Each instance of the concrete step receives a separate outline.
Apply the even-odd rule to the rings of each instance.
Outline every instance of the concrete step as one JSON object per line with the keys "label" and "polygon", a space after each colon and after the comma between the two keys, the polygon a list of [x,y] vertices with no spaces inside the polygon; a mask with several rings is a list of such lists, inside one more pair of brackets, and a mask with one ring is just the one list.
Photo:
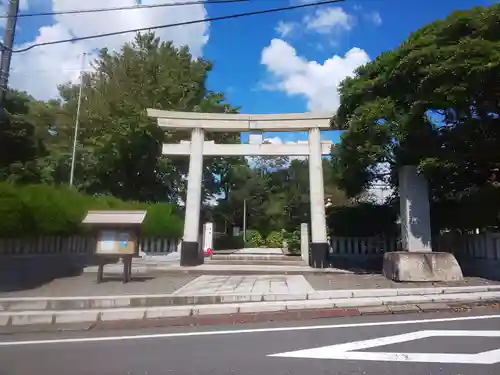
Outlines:
{"label": "concrete step", "polygon": [[219,265],[268,265],[283,266],[285,267],[293,265],[294,266],[306,266],[305,262],[301,260],[270,260],[258,259],[254,260],[250,259],[225,259],[214,258],[210,259],[206,259],[205,262],[206,264]]}
{"label": "concrete step", "polygon": [[444,301],[452,295],[468,296],[473,299],[482,293],[495,293],[500,297],[500,285],[492,286],[446,287],[412,288],[370,289],[340,290],[321,290],[299,293],[266,293],[244,294],[192,294],[188,295],[178,294],[130,295],[102,296],[60,297],[22,297],[0,298],[0,312],[17,311],[79,310],[121,308],[194,305],[265,302],[280,301],[307,301],[327,299],[342,300],[387,298],[385,297],[397,298],[404,300],[414,297],[418,299],[422,296],[428,296],[425,298],[439,298]]}
{"label": "concrete step", "polygon": [[301,300],[218,304],[166,306],[119,308],[64,310],[6,311],[0,312],[0,328],[7,328],[38,325],[52,326],[57,324],[80,323],[92,323],[99,324],[104,322],[123,321],[141,321],[165,318],[181,318],[201,316],[230,316],[248,314],[309,310],[353,309],[359,313],[362,309],[379,313],[398,311],[398,307],[413,308],[417,311],[424,311],[425,306],[438,304],[445,307],[450,304],[490,303],[500,301],[500,291],[489,291],[487,292],[438,294],[353,298]]}
{"label": "concrete step", "polygon": [[249,261],[254,260],[268,260],[277,261],[292,262],[301,260],[300,256],[291,256],[280,254],[219,254],[215,253],[212,257],[213,260],[239,260],[243,261],[245,260]]}

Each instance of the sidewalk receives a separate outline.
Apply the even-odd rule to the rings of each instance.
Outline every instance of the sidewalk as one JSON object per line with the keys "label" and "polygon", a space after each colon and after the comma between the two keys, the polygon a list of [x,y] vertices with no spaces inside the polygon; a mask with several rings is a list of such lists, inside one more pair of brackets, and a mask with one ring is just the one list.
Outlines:
{"label": "sidewalk", "polygon": [[[160,272],[150,272],[146,274],[135,274],[132,282],[123,285],[121,275],[106,273],[104,283],[96,284],[96,273],[84,273],[79,276],[55,279],[48,283],[34,287],[20,290],[0,290],[0,298],[11,297],[64,297],[89,296],[149,295],[170,294],[183,288],[191,293],[199,294],[208,293],[251,294],[256,292],[277,293],[303,293],[305,289],[320,290],[388,289],[443,287],[486,286],[500,285],[500,282],[480,278],[470,277],[458,282],[440,283],[398,283],[387,279],[381,274],[366,274],[300,275],[229,275],[225,274],[213,275],[171,274]],[[289,280],[296,280],[294,284],[290,284]],[[267,290],[262,284],[267,283]],[[195,284],[187,285],[196,280]],[[302,285],[296,290],[298,284]]]}
{"label": "sidewalk", "polygon": [[457,304],[490,303],[500,301],[500,283],[477,278],[467,278],[462,282],[442,284],[432,283],[395,283],[378,274],[296,275],[206,275],[198,277],[189,274],[175,275],[160,273],[143,276],[128,284],[123,284],[115,276],[100,285],[95,283],[95,274],[85,273],[80,276],[57,280],[30,290],[14,291],[0,293],[0,333],[16,332],[20,329],[63,329],[69,325],[80,324],[81,329],[90,329],[96,327],[130,327],[130,324],[140,326],[202,324],[207,321],[228,324],[246,321],[263,321],[277,319],[292,319],[380,313],[421,312],[448,309]]}

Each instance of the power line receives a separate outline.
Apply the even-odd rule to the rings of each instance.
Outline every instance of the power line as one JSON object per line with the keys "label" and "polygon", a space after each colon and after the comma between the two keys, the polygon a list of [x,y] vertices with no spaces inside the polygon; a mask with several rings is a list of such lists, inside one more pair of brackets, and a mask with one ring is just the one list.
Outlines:
{"label": "power line", "polygon": [[[180,6],[207,4],[221,4],[234,3],[249,2],[249,0],[198,0],[196,1],[188,1],[160,4],[140,4],[129,6],[127,6],[86,9],[77,9],[62,11],[43,12],[35,13],[19,13],[18,18],[26,17],[49,16],[72,14],[98,13],[103,12],[120,11],[141,9],[145,9]],[[1,15],[0,19],[12,17],[8,15]]]}
{"label": "power line", "polygon": [[[325,1],[322,1],[297,5],[262,10],[228,15],[208,18],[162,25],[139,28],[93,35],[59,40],[48,42],[36,43],[25,48],[10,51],[13,53],[20,53],[25,52],[37,47],[60,44],[107,37],[131,33],[136,33],[146,31],[189,25],[201,23],[218,21],[230,19],[239,18],[250,16],[284,11],[302,8],[313,7],[342,2],[346,0],[329,0]],[[8,48],[5,45],[4,48]]]}

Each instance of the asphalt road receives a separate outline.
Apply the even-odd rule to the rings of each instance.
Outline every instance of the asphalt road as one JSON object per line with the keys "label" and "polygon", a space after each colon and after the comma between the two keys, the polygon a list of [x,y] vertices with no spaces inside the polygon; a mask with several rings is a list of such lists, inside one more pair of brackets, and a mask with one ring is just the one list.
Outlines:
{"label": "asphalt road", "polygon": [[450,313],[342,318],[310,321],[218,327],[163,329],[134,331],[68,332],[45,334],[25,334],[10,336],[0,336],[0,375],[40,374],[55,375],[169,375],[236,375],[402,375],[496,375],[500,374],[500,314],[484,313]]}

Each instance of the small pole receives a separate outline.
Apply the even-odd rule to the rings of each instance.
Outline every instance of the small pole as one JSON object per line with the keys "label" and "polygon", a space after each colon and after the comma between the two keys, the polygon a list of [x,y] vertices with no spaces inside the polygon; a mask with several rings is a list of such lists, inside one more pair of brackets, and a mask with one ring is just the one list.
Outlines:
{"label": "small pole", "polygon": [[246,241],[246,207],[246,199],[244,199],[243,210],[243,239],[245,243]]}
{"label": "small pole", "polygon": [[74,134],[72,153],[71,163],[70,176],[70,183],[69,181],[70,186],[73,186],[74,176],[75,164],[76,148],[78,139],[79,127],[79,120],[81,104],[82,95],[83,81],[83,75],[85,60],[86,53],[83,53],[82,58],[80,74],[80,81],[79,79],[80,84],[78,98],[76,117],[75,119]]}

